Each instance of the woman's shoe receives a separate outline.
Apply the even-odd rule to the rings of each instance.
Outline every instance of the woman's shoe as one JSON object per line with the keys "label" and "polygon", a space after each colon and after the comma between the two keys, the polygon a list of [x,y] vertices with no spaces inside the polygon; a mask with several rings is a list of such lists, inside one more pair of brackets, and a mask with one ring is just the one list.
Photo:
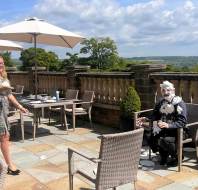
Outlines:
{"label": "woman's shoe", "polygon": [[7,173],[7,174],[12,175],[19,175],[19,173],[22,172],[18,169],[14,170],[11,170],[8,166]]}

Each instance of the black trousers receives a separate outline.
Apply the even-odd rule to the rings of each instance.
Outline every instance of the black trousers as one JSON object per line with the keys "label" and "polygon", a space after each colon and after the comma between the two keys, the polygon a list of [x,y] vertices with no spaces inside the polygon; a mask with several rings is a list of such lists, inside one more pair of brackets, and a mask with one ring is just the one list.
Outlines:
{"label": "black trousers", "polygon": [[177,129],[162,129],[159,134],[158,134],[154,136],[151,129],[147,129],[149,130],[145,130],[145,138],[147,139],[148,145],[149,145],[153,152],[159,152],[161,157],[163,158],[167,158],[169,155],[174,158],[176,158],[177,154],[177,147],[176,143],[177,139]]}

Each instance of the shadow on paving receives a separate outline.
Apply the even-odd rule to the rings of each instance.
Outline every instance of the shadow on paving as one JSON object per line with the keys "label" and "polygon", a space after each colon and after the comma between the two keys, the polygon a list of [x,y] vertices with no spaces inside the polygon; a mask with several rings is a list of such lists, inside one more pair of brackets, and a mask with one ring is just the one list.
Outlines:
{"label": "shadow on paving", "polygon": [[[79,118],[76,119],[76,129],[81,128],[90,129],[90,132],[96,134],[101,135],[106,134],[110,134],[119,133],[121,132],[120,129],[111,127],[107,127],[99,125],[94,123],[93,126],[94,128],[92,129],[91,130],[89,122],[79,117]],[[53,133],[51,133],[49,129],[45,128],[48,126],[48,128],[50,127],[54,127],[61,131],[66,131],[65,126],[61,124],[61,121],[57,119],[50,122],[50,124],[49,126],[48,119],[49,118],[45,118],[43,122],[42,120],[41,123],[37,129],[36,136],[36,138],[46,136],[53,135]],[[16,142],[22,140],[22,138],[21,127],[18,125],[12,125],[10,131],[10,140],[14,142]],[[24,136],[25,140],[32,139],[33,139],[33,126],[32,121],[28,120],[29,121],[25,121],[24,125],[24,129],[25,133]],[[68,120],[68,128],[69,132],[74,130],[73,129],[72,126],[72,122],[70,118]],[[65,135],[61,133],[57,135]]]}

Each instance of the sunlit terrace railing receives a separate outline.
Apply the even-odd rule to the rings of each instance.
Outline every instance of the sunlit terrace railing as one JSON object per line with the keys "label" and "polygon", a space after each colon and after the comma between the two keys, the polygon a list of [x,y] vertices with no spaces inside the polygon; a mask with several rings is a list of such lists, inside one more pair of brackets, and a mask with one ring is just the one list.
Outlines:
{"label": "sunlit terrace railing", "polygon": [[80,82],[80,88],[81,94],[85,90],[93,90],[95,93],[95,102],[103,104],[118,105],[120,101],[126,93],[127,90],[130,85],[134,86],[135,83],[134,78],[134,74],[129,72],[130,73],[78,73],[77,76]]}
{"label": "sunlit terrace railing", "polygon": [[151,79],[154,79],[155,82],[157,87],[158,87],[157,92],[157,96],[159,96],[160,92],[159,84],[164,80],[168,80],[172,82],[175,86],[176,94],[181,96],[185,102],[187,102],[198,103],[198,73],[154,73],[150,75]]}
{"label": "sunlit terrace railing", "polygon": [[[63,95],[65,91],[68,87],[69,88],[67,77],[67,73],[63,72],[38,72],[38,93],[44,93],[48,94],[52,93],[53,90],[61,90],[61,92]],[[25,71],[27,72],[8,72],[8,75],[12,86],[15,86],[19,84],[24,86],[24,91],[31,93],[33,93],[34,89],[34,80],[33,73],[31,72]]]}
{"label": "sunlit terrace railing", "polygon": [[30,86],[30,81],[28,80],[32,80],[30,76],[29,77],[29,72],[22,72],[18,71],[16,72],[8,72],[9,79],[11,83],[11,84],[14,88],[16,85],[20,85],[19,84],[24,86],[24,89],[28,89],[29,92]]}
{"label": "sunlit terrace railing", "polygon": [[[126,73],[79,73],[73,76],[69,75],[65,72],[38,72],[38,93],[45,93],[50,94],[54,90],[60,90],[63,95],[68,88],[76,88],[80,89],[80,95],[86,90],[93,90],[95,93],[95,102],[103,104],[112,105],[118,105],[120,101],[126,93],[129,86],[135,84],[134,78],[134,74],[130,72]],[[24,72],[9,72],[9,78],[13,86],[19,84],[25,86],[24,90],[33,93],[34,80],[32,73]],[[76,79],[76,82],[72,81]]]}
{"label": "sunlit terrace railing", "polygon": [[[175,84],[176,94],[182,96],[185,102],[189,102],[198,103],[198,73],[172,73],[160,72],[164,67],[156,65],[157,66],[149,65],[144,65],[142,66],[136,66],[131,68],[131,72],[102,73],[97,73],[81,72],[73,70],[70,72],[50,72],[38,71],[38,92],[50,94],[55,89],[61,90],[61,95],[64,96],[65,91],[69,88],[75,88],[80,90],[80,95],[82,95],[85,90],[93,90],[95,93],[95,97],[93,113],[94,119],[104,124],[115,125],[119,125],[119,103],[120,101],[126,93],[127,90],[130,85],[135,86],[138,93],[139,93],[142,104],[142,109],[148,108],[152,108],[154,104],[155,95],[160,96],[160,92],[159,85],[162,81],[167,80],[171,81]],[[34,88],[33,72],[9,72],[8,75],[11,82],[12,86],[19,84],[25,86],[24,91],[28,92],[33,93]]]}
{"label": "sunlit terrace railing", "polygon": [[54,90],[60,90],[63,95],[67,88],[69,88],[68,82],[68,78],[66,73],[64,72],[39,72],[38,75],[38,81],[39,79],[38,86],[38,92],[41,93],[51,94]]}

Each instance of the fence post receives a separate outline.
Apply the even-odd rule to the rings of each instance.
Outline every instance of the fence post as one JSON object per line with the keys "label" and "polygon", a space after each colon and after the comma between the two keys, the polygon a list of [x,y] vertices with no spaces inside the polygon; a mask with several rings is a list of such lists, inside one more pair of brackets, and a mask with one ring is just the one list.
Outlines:
{"label": "fence post", "polygon": [[150,74],[156,72],[161,72],[165,70],[166,66],[167,65],[161,64],[137,64],[139,65],[134,64],[136,65],[131,65],[131,71],[135,73],[134,76],[135,83],[135,87],[140,97],[142,105],[142,109],[147,109],[153,107],[155,98],[155,94],[157,87],[153,80],[150,78]]}
{"label": "fence post", "polygon": [[79,89],[81,93],[81,87],[79,81],[79,80],[76,74],[78,73],[87,72],[90,68],[90,66],[86,66],[74,65],[76,66],[67,67],[66,69],[68,78],[67,76],[67,80],[68,88],[73,89]]}

